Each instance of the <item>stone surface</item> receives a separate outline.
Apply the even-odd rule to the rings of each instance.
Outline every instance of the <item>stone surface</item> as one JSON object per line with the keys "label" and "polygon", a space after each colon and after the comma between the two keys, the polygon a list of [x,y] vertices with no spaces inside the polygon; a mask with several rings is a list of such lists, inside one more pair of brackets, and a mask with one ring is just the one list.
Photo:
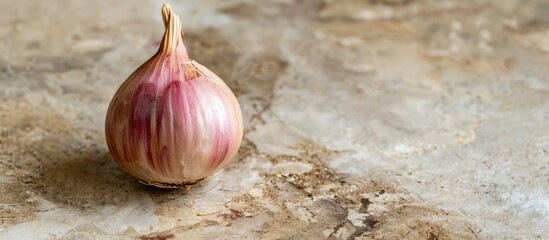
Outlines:
{"label": "stone surface", "polygon": [[180,14],[186,34],[186,44],[193,58],[220,75],[237,94],[245,116],[245,140],[237,158],[220,174],[189,190],[165,190],[141,185],[117,167],[106,147],[103,131],[105,111],[115,90],[135,68],[156,52],[163,30],[160,14],[161,1],[0,1],[0,204],[0,239],[501,239],[549,239],[549,50],[549,4],[544,0],[366,0],[174,1],[171,6]]}

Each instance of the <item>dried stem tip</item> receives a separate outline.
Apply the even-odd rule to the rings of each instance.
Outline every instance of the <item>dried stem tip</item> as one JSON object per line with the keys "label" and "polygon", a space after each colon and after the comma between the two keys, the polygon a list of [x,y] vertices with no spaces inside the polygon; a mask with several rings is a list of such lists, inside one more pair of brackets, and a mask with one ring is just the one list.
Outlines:
{"label": "dried stem tip", "polygon": [[178,15],[173,12],[170,5],[166,2],[162,7],[162,16],[164,24],[166,30],[163,41],[162,40],[163,47],[162,47],[165,51],[170,52],[176,49],[180,42],[182,43],[184,35],[183,30],[182,32],[181,22]]}

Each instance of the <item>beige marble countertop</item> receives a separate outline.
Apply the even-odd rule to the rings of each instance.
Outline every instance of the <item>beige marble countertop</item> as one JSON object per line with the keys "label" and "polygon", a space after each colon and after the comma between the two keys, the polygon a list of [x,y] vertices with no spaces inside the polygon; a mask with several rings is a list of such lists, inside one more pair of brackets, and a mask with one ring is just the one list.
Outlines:
{"label": "beige marble countertop", "polygon": [[164,28],[160,16],[161,1],[2,1],[0,7],[0,239],[503,239],[549,239],[549,3],[544,0],[309,0],[280,0],[258,1],[234,0],[170,1],[175,11],[181,16],[191,57],[216,72],[236,93],[244,113],[245,139],[237,158],[221,173],[190,190],[164,190],[142,185],[119,169],[106,148],[103,125],[106,109],[115,90],[135,68],[155,53]]}

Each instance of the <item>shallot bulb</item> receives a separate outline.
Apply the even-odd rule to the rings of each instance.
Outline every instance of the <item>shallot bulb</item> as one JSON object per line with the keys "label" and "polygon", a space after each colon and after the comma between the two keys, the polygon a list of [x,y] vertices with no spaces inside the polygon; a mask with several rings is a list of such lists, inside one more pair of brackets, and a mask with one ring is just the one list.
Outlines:
{"label": "shallot bulb", "polygon": [[190,185],[204,179],[218,171],[233,159],[239,149],[243,135],[242,114],[236,97],[226,84],[216,75],[205,67],[190,59],[183,43],[184,36],[179,18],[167,3],[163,5],[162,14],[166,29],[158,52],[131,74],[129,78],[120,86],[110,103],[106,117],[105,128],[108,147],[113,157],[123,170],[145,183],[161,187],[174,187]]}

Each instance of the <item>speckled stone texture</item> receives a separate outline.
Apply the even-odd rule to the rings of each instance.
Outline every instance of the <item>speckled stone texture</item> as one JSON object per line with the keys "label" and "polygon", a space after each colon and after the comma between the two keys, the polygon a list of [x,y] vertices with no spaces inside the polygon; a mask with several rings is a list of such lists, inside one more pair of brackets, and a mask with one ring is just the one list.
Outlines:
{"label": "speckled stone texture", "polygon": [[188,191],[159,189],[142,185],[119,169],[106,148],[103,125],[107,106],[116,89],[134,69],[155,53],[164,30],[160,14],[161,1],[5,1],[0,3],[0,239],[454,239],[549,239],[549,3],[544,0],[307,0],[277,0],[261,1],[231,0],[171,1],[173,8],[181,16],[191,57],[216,72],[236,92],[244,114],[245,138],[237,158],[225,170]]}

